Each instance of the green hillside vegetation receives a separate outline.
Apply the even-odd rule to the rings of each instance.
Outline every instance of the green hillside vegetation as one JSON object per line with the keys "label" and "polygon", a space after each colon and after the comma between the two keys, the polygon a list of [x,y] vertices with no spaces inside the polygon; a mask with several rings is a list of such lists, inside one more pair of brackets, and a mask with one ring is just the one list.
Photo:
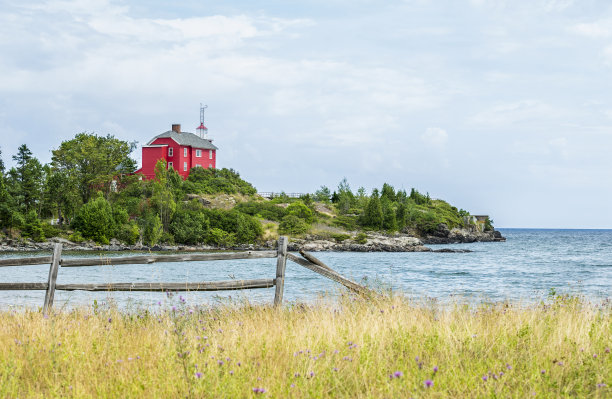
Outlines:
{"label": "green hillside vegetation", "polygon": [[[137,164],[128,156],[137,146],[110,136],[80,133],[74,139],[62,142],[53,152],[52,163],[43,166],[23,144],[12,158],[17,165],[7,171],[0,157],[0,227],[5,235],[41,241],[58,235],[78,242],[90,240],[107,245],[113,238],[127,244],[206,244],[228,247],[273,239],[279,234],[299,236],[320,231],[322,227],[332,232],[329,236],[338,242],[354,236],[359,241],[364,241],[365,233],[379,231],[390,233],[399,232],[420,235],[433,234],[443,222],[448,228],[463,227],[469,213],[414,189],[408,193],[385,183],[380,189],[374,189],[369,196],[364,188],[352,191],[346,179],[341,180],[335,192],[324,186],[314,193],[299,198],[290,198],[283,194],[269,200],[257,196],[255,188],[232,169],[215,169],[193,168],[185,181],[162,161],[157,162],[155,180],[144,180],[133,173]],[[216,206],[215,198],[230,198],[229,206]],[[47,221],[58,220],[58,224],[50,225]],[[487,228],[493,228],[489,220]]]}

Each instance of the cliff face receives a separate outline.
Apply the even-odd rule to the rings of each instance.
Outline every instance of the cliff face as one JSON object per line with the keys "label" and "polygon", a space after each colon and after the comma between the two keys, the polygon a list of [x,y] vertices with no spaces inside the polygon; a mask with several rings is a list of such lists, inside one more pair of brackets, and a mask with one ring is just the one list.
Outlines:
{"label": "cliff face", "polygon": [[497,242],[506,240],[499,231],[493,230],[491,231],[481,232],[475,229],[464,229],[454,228],[450,231],[445,224],[440,224],[435,232],[431,235],[426,236],[421,239],[424,244],[442,244],[461,243],[484,242]]}

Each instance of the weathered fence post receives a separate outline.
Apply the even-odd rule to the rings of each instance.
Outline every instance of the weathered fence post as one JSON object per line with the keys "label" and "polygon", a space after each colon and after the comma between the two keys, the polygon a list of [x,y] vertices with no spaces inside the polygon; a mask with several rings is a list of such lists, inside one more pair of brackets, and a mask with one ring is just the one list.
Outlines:
{"label": "weathered fence post", "polygon": [[55,289],[62,249],[62,243],[55,243],[54,248],[53,255],[51,259],[47,288],[43,310],[43,314],[47,315],[53,305]]}
{"label": "weathered fence post", "polygon": [[284,285],[284,281],[286,265],[287,253],[287,247],[288,241],[286,236],[280,236],[278,242],[278,253],[277,260],[276,279],[275,284],[276,286],[274,302],[274,306],[277,306],[281,304],[283,299]]}

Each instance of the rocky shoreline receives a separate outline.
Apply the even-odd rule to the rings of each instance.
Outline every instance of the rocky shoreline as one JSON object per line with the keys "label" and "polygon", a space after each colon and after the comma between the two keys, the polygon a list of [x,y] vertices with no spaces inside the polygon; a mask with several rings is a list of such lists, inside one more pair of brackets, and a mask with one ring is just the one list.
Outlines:
{"label": "rocky shoreline", "polygon": [[[291,238],[287,248],[291,251],[304,250],[314,252],[326,251],[349,252],[472,252],[466,249],[450,249],[446,248],[436,250],[424,245],[429,244],[443,244],[506,241],[498,231],[482,232],[470,231],[463,229],[449,229],[442,225],[433,235],[421,238],[405,234],[388,235],[376,233],[369,233],[365,241],[359,242],[350,238],[341,241],[319,236],[307,236],[303,238]],[[127,245],[112,239],[109,245],[101,245],[91,241],[75,243],[65,239],[56,237],[43,242],[36,242],[25,240],[4,239],[0,241],[0,252],[42,252],[51,251],[55,243],[62,243],[64,251],[186,251],[237,250],[267,250],[276,248],[276,241],[272,240],[258,245],[251,244],[238,246],[230,248],[223,248],[207,245],[165,245],[145,246],[141,244]]]}

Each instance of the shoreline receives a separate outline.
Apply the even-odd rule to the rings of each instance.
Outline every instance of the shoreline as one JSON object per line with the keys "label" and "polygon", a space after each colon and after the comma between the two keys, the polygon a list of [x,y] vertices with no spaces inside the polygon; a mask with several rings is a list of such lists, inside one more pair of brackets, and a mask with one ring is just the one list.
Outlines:
{"label": "shoreline", "polygon": [[[502,242],[506,240],[497,230],[482,233],[459,229],[454,229],[450,231],[446,230],[438,234],[421,238],[406,234],[389,235],[378,233],[370,233],[365,242],[358,242],[352,238],[339,241],[315,235],[307,235],[303,238],[290,238],[288,250],[293,251],[303,250],[313,252],[329,251],[338,252],[419,252],[464,253],[473,251],[466,249],[433,249],[425,245],[451,244],[481,242]],[[249,251],[268,250],[276,248],[276,240],[270,240],[257,244],[246,244],[229,247],[220,247],[209,245],[172,245],[160,244],[149,246],[138,244],[132,245],[124,244],[114,239],[107,245],[98,244],[92,241],[76,243],[63,238],[53,237],[44,242],[35,242],[28,240],[5,239],[0,242],[0,253],[23,253],[52,251],[55,243],[61,243],[64,251],[96,252],[115,252],[134,251],[157,252],[237,251]]]}

